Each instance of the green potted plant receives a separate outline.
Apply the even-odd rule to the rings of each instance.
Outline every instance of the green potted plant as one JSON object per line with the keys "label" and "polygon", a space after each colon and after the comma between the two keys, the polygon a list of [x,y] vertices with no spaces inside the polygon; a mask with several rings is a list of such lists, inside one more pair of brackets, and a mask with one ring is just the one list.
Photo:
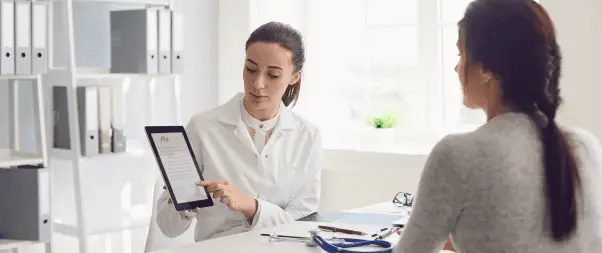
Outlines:
{"label": "green potted plant", "polygon": [[399,120],[399,118],[394,116],[392,113],[386,113],[380,116],[376,116],[368,119],[368,124],[377,129],[385,129],[394,128],[397,124]]}

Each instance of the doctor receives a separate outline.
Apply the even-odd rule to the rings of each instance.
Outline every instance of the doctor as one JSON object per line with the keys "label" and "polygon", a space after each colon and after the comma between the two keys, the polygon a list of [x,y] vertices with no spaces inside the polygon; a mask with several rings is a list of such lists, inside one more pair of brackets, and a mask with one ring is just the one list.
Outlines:
{"label": "doctor", "polygon": [[254,228],[267,227],[296,220],[317,211],[319,206],[321,173],[320,156],[322,151],[320,134],[317,128],[288,109],[298,100],[304,57],[304,47],[301,36],[296,30],[282,23],[270,22],[259,27],[251,34],[246,43],[246,56],[243,70],[244,92],[235,96],[229,101],[207,112],[194,115],[186,127],[193,148],[206,181],[200,182],[217,201],[213,207],[181,212],[176,211],[167,192],[163,192],[157,203],[157,225],[167,237],[177,237],[189,229],[192,219],[196,219],[195,242],[246,231]]}

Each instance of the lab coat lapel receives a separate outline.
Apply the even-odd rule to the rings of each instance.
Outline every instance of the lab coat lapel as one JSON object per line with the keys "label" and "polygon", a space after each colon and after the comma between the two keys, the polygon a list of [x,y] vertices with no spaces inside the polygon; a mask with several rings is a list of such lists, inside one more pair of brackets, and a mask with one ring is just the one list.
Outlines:
{"label": "lab coat lapel", "polygon": [[241,141],[243,145],[257,155],[257,151],[250,136],[247,128],[242,121],[241,116],[240,105],[243,94],[240,93],[231,99],[225,104],[224,103],[225,112],[219,115],[220,121],[226,124],[230,125],[234,127],[234,136]]}

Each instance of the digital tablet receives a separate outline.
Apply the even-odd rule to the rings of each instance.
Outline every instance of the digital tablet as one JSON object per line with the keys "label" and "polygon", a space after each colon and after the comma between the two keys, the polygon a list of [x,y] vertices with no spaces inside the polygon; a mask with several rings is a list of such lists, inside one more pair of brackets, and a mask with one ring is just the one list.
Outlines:
{"label": "digital tablet", "polygon": [[176,210],[181,211],[212,206],[214,205],[210,195],[204,187],[197,185],[200,181],[204,180],[187,135],[183,126],[146,126],[145,130],[159,168]]}

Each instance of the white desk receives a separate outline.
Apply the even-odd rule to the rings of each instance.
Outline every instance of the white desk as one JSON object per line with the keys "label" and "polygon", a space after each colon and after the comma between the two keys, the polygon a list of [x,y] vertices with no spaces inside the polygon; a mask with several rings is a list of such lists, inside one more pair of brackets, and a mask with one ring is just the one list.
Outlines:
{"label": "white desk", "polygon": [[[316,229],[318,225],[328,223],[306,222],[295,222],[267,229],[261,229],[205,241],[194,244],[168,249],[160,250],[152,253],[185,253],[192,252],[196,253],[207,252],[233,253],[252,252],[263,252],[267,253],[274,252],[300,253],[319,252],[324,252],[318,247],[308,247],[302,242],[284,240],[270,241],[268,237],[259,235],[262,233],[266,233],[270,234],[274,232],[281,235],[302,236],[309,236],[308,230]],[[336,226],[359,230],[371,234],[377,232],[381,227],[342,224],[333,224]],[[320,232],[320,235],[326,238],[334,236],[349,238],[358,238],[357,236]],[[399,239],[396,233],[385,239],[393,243]],[[369,239],[370,235],[359,238],[364,238]]]}
{"label": "white desk", "polygon": [[[189,245],[156,251],[151,253],[198,253],[211,252],[230,253],[253,252],[263,252],[268,253],[275,252],[300,253],[323,252],[319,247],[309,247],[301,242],[282,240],[274,241],[270,242],[268,237],[259,235],[264,232],[269,234],[273,232],[283,235],[302,236],[309,236],[308,230],[316,229],[318,225],[326,223],[308,222],[293,222],[293,223],[281,225],[274,228],[262,229],[228,236],[205,241]],[[395,214],[407,214],[407,209],[398,207],[390,202],[386,202],[350,210],[347,212],[364,213]],[[335,224],[333,225],[358,230],[371,234],[381,229],[380,227],[345,224]],[[398,234],[394,234],[385,239],[394,244],[399,240]],[[332,233],[321,232],[320,234],[325,238],[333,236]],[[334,236],[347,238],[352,236],[337,234]],[[443,253],[449,251],[440,251]]]}

